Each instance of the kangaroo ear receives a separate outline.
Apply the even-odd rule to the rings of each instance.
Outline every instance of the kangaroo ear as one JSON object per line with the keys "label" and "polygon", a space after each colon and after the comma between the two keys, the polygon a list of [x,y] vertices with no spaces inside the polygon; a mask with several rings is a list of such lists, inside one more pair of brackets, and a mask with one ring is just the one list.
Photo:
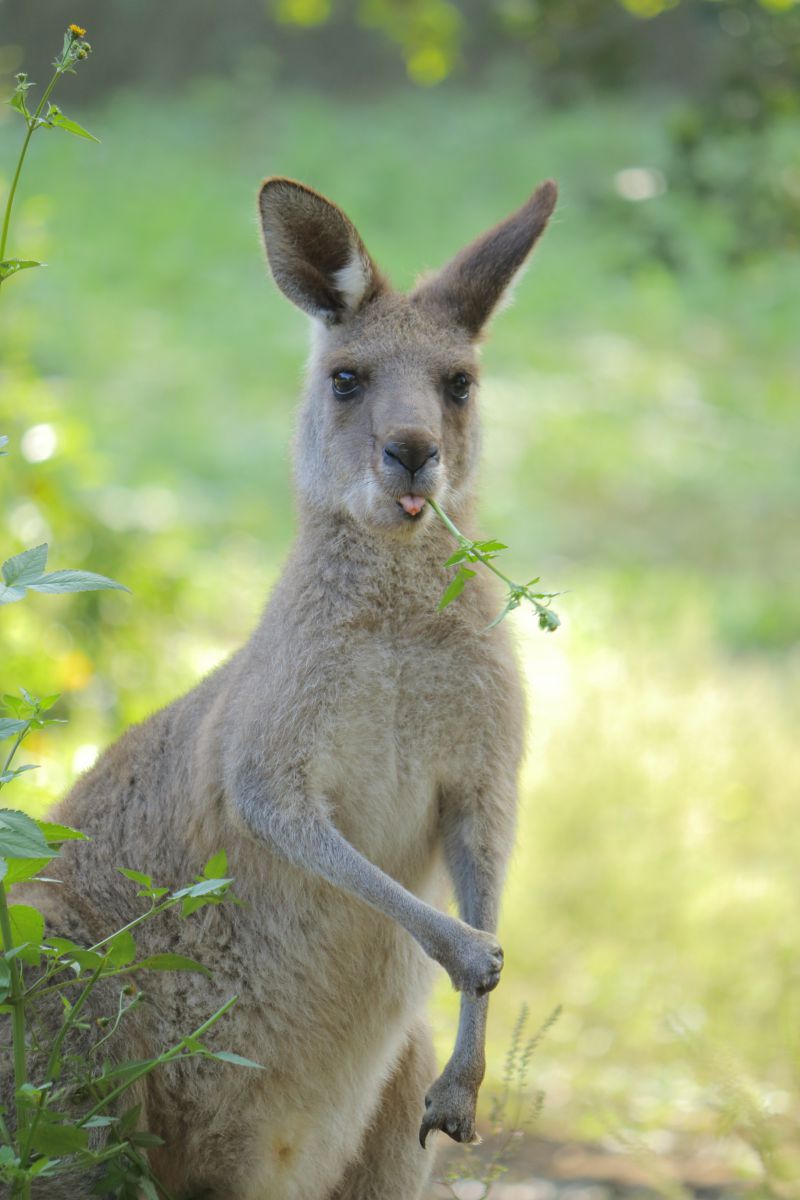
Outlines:
{"label": "kangaroo ear", "polygon": [[428,301],[447,308],[458,323],[473,337],[477,336],[492,313],[512,289],[515,278],[524,266],[530,252],[546,226],[557,200],[557,187],[554,181],[548,180],[540,185],[528,201],[520,209],[470,244],[436,274],[422,281],[415,293]]}
{"label": "kangaroo ear", "polygon": [[270,267],[276,282],[287,298],[312,316],[332,325],[352,314],[386,286],[353,225],[341,210],[314,190],[287,178],[273,177],[264,182],[258,195],[264,243]]}

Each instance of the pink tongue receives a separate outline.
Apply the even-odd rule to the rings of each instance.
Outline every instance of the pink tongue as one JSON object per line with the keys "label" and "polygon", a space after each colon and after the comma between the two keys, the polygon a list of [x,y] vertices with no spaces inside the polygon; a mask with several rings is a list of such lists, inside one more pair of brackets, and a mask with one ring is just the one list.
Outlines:
{"label": "pink tongue", "polygon": [[425,498],[409,494],[401,497],[399,502],[406,513],[415,517],[421,511],[425,503]]}

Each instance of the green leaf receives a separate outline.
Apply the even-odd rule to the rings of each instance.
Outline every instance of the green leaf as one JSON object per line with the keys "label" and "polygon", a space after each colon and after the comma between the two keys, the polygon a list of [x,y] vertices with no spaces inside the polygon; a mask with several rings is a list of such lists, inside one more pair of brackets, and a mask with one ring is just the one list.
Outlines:
{"label": "green leaf", "polygon": [[16,90],[7,103],[27,119],[30,115],[25,102],[25,90]]}
{"label": "green leaf", "polygon": [[0,957],[0,1001],[4,1000],[9,993],[11,985],[11,969],[7,960]]}
{"label": "green leaf", "polygon": [[[23,961],[32,965],[37,965],[40,958],[39,946],[44,937],[44,919],[41,913],[30,905],[14,904],[8,907],[13,947],[17,948],[19,956]],[[3,943],[5,950],[11,949]]]}
{"label": "green leaf", "polygon": [[6,560],[2,565],[2,577],[7,586],[14,585],[25,586],[41,578],[46,566],[49,546],[45,543],[23,552]]}
{"label": "green leaf", "polygon": [[106,944],[106,953],[109,963],[114,967],[123,967],[132,962],[136,955],[137,950],[136,943],[130,931],[126,930],[113,936]]}
{"label": "green leaf", "polygon": [[89,840],[86,835],[79,831],[59,823],[37,820],[36,823],[45,839],[48,843],[59,843],[72,840]]}
{"label": "green leaf", "polygon": [[14,736],[28,728],[29,721],[25,720],[21,720],[9,718],[0,718],[0,740]]}
{"label": "green leaf", "polygon": [[225,850],[221,849],[207,861],[203,870],[203,876],[207,879],[217,879],[226,875],[228,870],[227,855]]}
{"label": "green leaf", "polygon": [[44,575],[34,583],[27,585],[33,590],[43,593],[62,593],[112,589],[130,591],[127,587],[106,577],[92,572],[66,569]]}
{"label": "green leaf", "polygon": [[69,1154],[88,1149],[88,1131],[73,1125],[40,1122],[36,1127],[31,1142],[34,1148],[41,1153],[55,1155]]}
{"label": "green leaf", "polygon": [[71,949],[64,953],[62,957],[66,960],[76,964],[83,970],[94,972],[102,965],[104,960],[103,956],[94,951],[82,949]]}
{"label": "green leaf", "polygon": [[116,869],[128,879],[148,887],[152,886],[152,878],[144,873],[132,869],[122,868]]}
{"label": "green leaf", "polygon": [[4,881],[7,887],[22,882],[33,877],[51,861],[54,855],[44,858],[9,858],[8,863],[8,871]]}
{"label": "green leaf", "polygon": [[12,275],[24,270],[47,265],[35,260],[29,260],[9,259],[0,261],[0,283]]}
{"label": "green leaf", "polygon": [[475,543],[476,547],[483,552],[496,552],[504,550],[508,548],[506,544],[500,542],[495,540],[489,540]]}
{"label": "green leaf", "polygon": [[99,139],[93,135],[75,121],[68,118],[61,112],[51,110],[49,114],[49,119],[51,124],[77,136],[85,138],[94,142],[99,143]]}
{"label": "green leaf", "polygon": [[462,592],[468,579],[475,576],[476,572],[462,565],[443,593],[438,605],[438,611],[441,611],[456,599]]}
{"label": "green leaf", "polygon": [[447,567],[455,566],[464,561],[470,553],[470,550],[466,548],[462,548],[457,551],[447,559],[443,565]]}
{"label": "green leaf", "polygon": [[14,768],[8,768],[0,773],[0,785],[9,783],[22,773],[39,768],[36,764],[24,764]]}
{"label": "green leaf", "polygon": [[46,940],[46,945],[54,948],[61,956],[65,956],[72,951],[78,950],[81,948],[69,939],[56,936],[48,936]]}
{"label": "green leaf", "polygon": [[190,898],[196,898],[204,896],[214,892],[222,891],[233,882],[232,878],[206,878],[194,884],[177,891],[172,894],[172,899],[177,899],[185,897]]}
{"label": "green leaf", "polygon": [[257,1069],[261,1070],[265,1069],[263,1065],[235,1053],[222,1051],[212,1052],[212,1057],[218,1060],[253,1069]]}
{"label": "green leaf", "polygon": [[146,958],[135,964],[136,969],[149,969],[162,971],[177,970],[192,971],[208,975],[210,971],[202,964],[192,958],[172,953],[160,953]]}
{"label": "green leaf", "polygon": [[12,858],[52,858],[49,847],[35,821],[24,813],[8,809],[0,809],[0,856]]}

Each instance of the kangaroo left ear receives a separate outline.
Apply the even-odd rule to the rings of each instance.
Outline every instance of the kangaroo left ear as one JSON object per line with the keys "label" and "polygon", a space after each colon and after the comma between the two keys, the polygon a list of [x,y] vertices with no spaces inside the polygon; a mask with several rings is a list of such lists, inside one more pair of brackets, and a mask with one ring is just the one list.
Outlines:
{"label": "kangaroo left ear", "polygon": [[510,290],[517,275],[547,224],[557,201],[557,185],[550,179],[540,185],[525,205],[465,248],[448,264],[433,276],[422,281],[414,294],[450,310],[456,322],[464,328],[471,337],[476,337],[493,312]]}

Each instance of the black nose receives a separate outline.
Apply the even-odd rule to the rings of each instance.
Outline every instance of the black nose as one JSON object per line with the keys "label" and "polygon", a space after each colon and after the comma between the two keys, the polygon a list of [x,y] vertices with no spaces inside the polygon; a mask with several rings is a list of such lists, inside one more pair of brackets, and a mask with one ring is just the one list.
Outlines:
{"label": "black nose", "polygon": [[438,445],[426,439],[406,438],[402,440],[392,440],[386,443],[383,449],[384,460],[390,465],[398,463],[404,467],[412,476],[426,464],[430,459],[438,459],[439,453]]}

